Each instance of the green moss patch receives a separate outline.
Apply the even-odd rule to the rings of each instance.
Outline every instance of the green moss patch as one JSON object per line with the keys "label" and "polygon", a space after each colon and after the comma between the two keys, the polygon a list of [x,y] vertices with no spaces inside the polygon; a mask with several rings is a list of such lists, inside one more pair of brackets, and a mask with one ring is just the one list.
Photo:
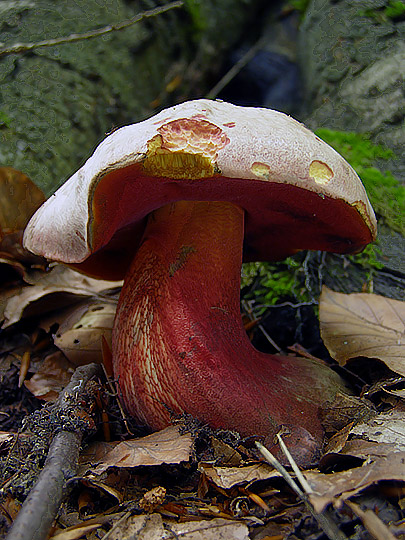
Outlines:
{"label": "green moss patch", "polygon": [[389,227],[405,236],[405,189],[389,171],[381,171],[377,165],[378,161],[395,158],[394,152],[380,145],[373,144],[366,135],[349,132],[337,131],[321,128],[316,131],[317,135],[336,150],[349,162],[359,175],[367,191],[371,203],[376,213]]}

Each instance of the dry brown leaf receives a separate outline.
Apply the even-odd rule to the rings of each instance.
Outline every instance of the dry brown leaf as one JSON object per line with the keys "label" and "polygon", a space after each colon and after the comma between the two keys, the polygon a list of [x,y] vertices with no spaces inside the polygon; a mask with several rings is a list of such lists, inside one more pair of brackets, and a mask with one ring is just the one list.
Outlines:
{"label": "dry brown leaf", "polygon": [[137,540],[160,540],[164,538],[165,532],[162,517],[158,514],[133,516],[128,513],[124,517],[124,519],[120,520],[109,533],[110,540],[136,539]]}
{"label": "dry brown leaf", "polygon": [[371,417],[366,421],[355,424],[351,423],[334,435],[329,441],[324,455],[340,453],[365,459],[372,458],[382,457],[395,452],[405,451],[405,405],[401,403],[394,408]]}
{"label": "dry brown leaf", "polygon": [[316,512],[319,513],[329,504],[333,502],[337,504],[342,500],[348,499],[372,484],[385,480],[392,480],[405,481],[405,452],[396,452],[384,457],[379,458],[372,463],[368,464],[342,472],[337,472],[330,474],[325,474],[307,471],[302,471],[310,485],[314,493],[310,494],[310,500]]}
{"label": "dry brown leaf", "polygon": [[233,467],[237,467],[241,465],[243,460],[241,455],[239,452],[223,441],[215,437],[211,437],[211,442],[212,448],[214,452],[213,456],[217,464],[222,466]]}
{"label": "dry brown leaf", "polygon": [[105,471],[109,467],[129,467],[159,465],[166,463],[179,463],[183,461],[188,461],[191,454],[193,442],[192,436],[188,433],[180,435],[178,427],[170,426],[162,430],[142,438],[124,441],[115,446],[112,450],[105,455],[99,465],[91,469],[91,472],[98,475]]}
{"label": "dry brown leaf", "polygon": [[40,315],[46,312],[64,307],[83,297],[97,296],[103,291],[120,286],[123,282],[115,282],[93,279],[65,266],[56,264],[50,272],[38,276],[35,285],[20,287],[11,292],[7,291],[0,293],[0,318],[4,318],[3,329],[17,322],[24,316]]}
{"label": "dry brown leaf", "polygon": [[103,524],[97,523],[87,524],[87,522],[83,522],[80,526],[70,527],[52,536],[50,540],[77,540],[82,537],[98,528]]}
{"label": "dry brown leaf", "polygon": [[54,338],[54,343],[65,354],[69,361],[76,365],[81,365],[93,362],[100,363],[102,360],[102,338],[103,335],[111,349],[111,339],[112,329],[116,308],[116,302],[112,301],[98,301],[90,300],[79,305],[69,312],[66,318],[61,324]]}
{"label": "dry brown leaf", "polygon": [[[62,530],[59,528],[49,540],[75,540],[82,537],[100,527],[106,524],[113,523],[121,519],[123,514],[121,513],[102,513],[93,518],[88,519],[85,521],[76,522],[80,519],[78,515],[73,514],[73,524]],[[72,518],[72,514],[70,514],[70,518]],[[106,534],[104,530],[102,534]],[[71,519],[67,520],[71,522]]]}
{"label": "dry brown leaf", "polygon": [[22,243],[23,230],[31,216],[45,200],[44,194],[25,174],[10,167],[0,167],[0,255],[1,259],[0,272],[0,283],[11,282],[21,278],[28,278],[28,267],[33,264],[44,268],[46,263],[44,259],[36,256],[24,249]]}
{"label": "dry brown leaf", "polygon": [[380,457],[385,457],[396,451],[396,447],[394,444],[381,442],[377,443],[373,441],[368,441],[360,438],[356,438],[347,442],[340,453],[344,455],[357,457],[363,459],[374,460]]}
{"label": "dry brown leaf", "polygon": [[257,480],[263,480],[275,477],[279,477],[281,475],[272,467],[264,463],[260,463],[253,465],[237,468],[239,467],[220,467],[207,463],[200,463],[198,466],[199,471],[203,473],[216,485],[224,489],[228,489],[243,483],[250,483]]}
{"label": "dry brown leaf", "polygon": [[128,515],[125,520],[121,521],[109,534],[109,540],[121,540],[124,538],[135,538],[138,540],[160,540],[163,538],[180,538],[183,540],[249,540],[248,527],[243,523],[220,518],[215,518],[210,520],[188,521],[180,523],[164,522],[160,514],[143,515],[135,516]]}
{"label": "dry brown leaf", "polygon": [[331,355],[343,366],[348,359],[362,356],[380,359],[393,371],[405,376],[405,302],[394,300],[378,295],[362,293],[347,294],[337,293],[323,286],[320,302],[320,318],[321,336]]}
{"label": "dry brown leaf", "polygon": [[380,443],[390,444],[394,446],[394,451],[405,451],[405,405],[399,404],[398,406],[388,411],[380,413],[369,420],[365,423],[359,423],[352,428],[351,433],[369,441]]}
{"label": "dry brown leaf", "polygon": [[336,453],[340,452],[345,445],[349,437],[351,428],[353,427],[354,423],[348,424],[332,436],[329,440],[324,450],[324,455],[331,453]]}
{"label": "dry brown leaf", "polygon": [[79,469],[78,474],[84,476],[86,472],[90,470],[94,465],[99,463],[103,461],[105,456],[111,452],[120,442],[116,442],[96,441],[91,443],[81,452],[79,460]]}
{"label": "dry brown leaf", "polygon": [[32,215],[45,200],[45,197],[41,190],[22,172],[10,167],[0,167],[0,226],[1,236],[15,232],[24,228]]}
{"label": "dry brown leaf", "polygon": [[405,389],[399,389],[397,390],[390,390],[389,393],[399,398],[404,399],[405,399]]}
{"label": "dry brown leaf", "polygon": [[249,531],[247,526],[243,523],[236,521],[232,521],[221,518],[215,518],[208,521],[193,521],[171,524],[166,524],[166,529],[169,525],[174,534],[174,538],[180,538],[183,540],[249,540]]}
{"label": "dry brown leaf", "polygon": [[30,392],[38,398],[48,402],[54,402],[57,398],[62,390],[69,382],[75,368],[63,355],[61,352],[57,352],[44,359],[36,373],[28,380],[24,384]]}

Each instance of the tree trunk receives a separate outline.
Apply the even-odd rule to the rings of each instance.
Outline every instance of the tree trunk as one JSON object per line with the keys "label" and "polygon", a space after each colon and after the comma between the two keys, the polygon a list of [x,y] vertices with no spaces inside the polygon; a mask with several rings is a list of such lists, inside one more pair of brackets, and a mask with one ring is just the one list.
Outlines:
{"label": "tree trunk", "polygon": [[[405,12],[396,14],[390,6],[394,3],[389,0],[364,0],[360,1],[346,0],[312,0],[300,28],[300,64],[304,81],[307,113],[306,122],[311,128],[326,127],[333,129],[369,133],[375,142],[387,145],[401,158],[403,154],[405,137],[405,96],[403,75],[405,71]],[[387,167],[405,184],[405,159],[393,159]]]}
{"label": "tree trunk", "polygon": [[[25,54],[11,54],[0,58],[0,165],[7,165],[21,170],[49,195],[80,166],[108,131],[124,124],[138,121],[151,114],[157,109],[189,97],[191,89],[199,96],[205,92],[204,79],[218,67],[222,53],[238,39],[247,21],[254,16],[259,0],[206,0],[202,2],[186,0],[184,6],[117,32],[79,42],[37,49]],[[5,47],[18,42],[34,42],[87,31],[129,19],[139,12],[155,7],[151,1],[100,0],[44,0],[12,2],[3,0],[0,10],[0,40]]]}
{"label": "tree trunk", "polygon": [[[335,130],[351,131],[370,134],[372,142],[386,145],[394,151],[396,158],[375,164],[382,169],[389,170],[404,186],[405,176],[404,146],[405,142],[405,92],[403,75],[405,71],[405,10],[392,10],[395,3],[388,0],[311,0],[299,31],[299,62],[304,84],[304,121],[312,129],[323,127]],[[382,251],[383,270],[375,273],[374,282],[374,292],[400,299],[405,299],[405,282],[404,265],[405,237],[384,225],[379,227],[379,246]],[[359,280],[355,268],[338,271],[335,264],[329,262],[329,271],[325,273],[325,282],[336,289],[337,276],[341,275],[343,280],[338,286],[339,290],[355,290]]]}

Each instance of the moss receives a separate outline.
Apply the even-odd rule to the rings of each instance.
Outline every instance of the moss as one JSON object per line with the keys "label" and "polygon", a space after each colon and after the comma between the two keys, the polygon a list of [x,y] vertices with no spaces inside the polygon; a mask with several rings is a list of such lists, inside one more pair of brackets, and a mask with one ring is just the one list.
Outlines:
{"label": "moss", "polygon": [[391,0],[388,2],[388,6],[384,9],[384,14],[389,18],[395,20],[399,19],[403,20],[405,17],[405,3],[401,0]]}
{"label": "moss", "polygon": [[4,126],[5,127],[9,127],[11,122],[11,120],[7,114],[0,110],[0,128]]}
{"label": "moss", "polygon": [[305,253],[300,253],[291,257],[280,263],[260,262],[245,263],[242,268],[241,285],[245,300],[254,300],[260,305],[256,311],[258,315],[262,314],[265,310],[267,306],[276,304],[282,301],[295,299],[300,302],[306,302],[311,300],[309,291],[306,285],[307,277],[305,263]]}
{"label": "moss", "polygon": [[382,161],[395,158],[394,152],[380,145],[373,144],[366,135],[349,132],[337,131],[321,128],[316,131],[317,135],[334,148],[349,162],[359,175],[367,191],[371,203],[379,218],[391,228],[405,236],[405,187],[400,184],[389,171],[381,171],[377,165],[378,161]]}
{"label": "moss", "polygon": [[370,18],[376,23],[385,23],[389,21],[395,22],[405,20],[405,5],[403,0],[388,0],[385,6],[381,6],[377,8],[369,8],[359,11],[359,15]]}
{"label": "moss", "polygon": [[290,7],[295,10],[299,12],[301,19],[304,17],[310,3],[310,0],[291,0],[287,3],[287,7]]}

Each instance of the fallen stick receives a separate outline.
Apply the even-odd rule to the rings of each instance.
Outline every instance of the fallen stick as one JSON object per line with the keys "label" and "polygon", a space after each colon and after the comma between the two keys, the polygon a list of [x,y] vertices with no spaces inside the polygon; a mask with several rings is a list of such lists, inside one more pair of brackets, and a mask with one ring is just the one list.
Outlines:
{"label": "fallen stick", "polygon": [[[89,427],[86,428],[86,422],[80,422],[77,429],[73,431],[62,429],[55,436],[50,445],[48,454],[43,468],[34,486],[22,506],[5,540],[46,540],[62,501],[68,492],[67,481],[76,474],[81,443],[82,439]],[[86,390],[86,383],[95,376],[101,374],[100,366],[96,364],[90,364],[76,369],[69,383],[62,392],[54,407],[61,409],[83,408],[77,403]]]}

